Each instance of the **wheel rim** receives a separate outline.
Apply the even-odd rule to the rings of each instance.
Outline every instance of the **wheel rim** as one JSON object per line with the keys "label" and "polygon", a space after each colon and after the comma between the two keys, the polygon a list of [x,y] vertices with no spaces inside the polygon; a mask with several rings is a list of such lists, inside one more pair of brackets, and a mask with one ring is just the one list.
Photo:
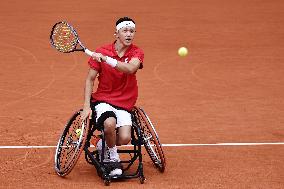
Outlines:
{"label": "wheel rim", "polygon": [[138,124],[138,125],[142,131],[144,145],[146,150],[155,166],[162,172],[164,172],[165,168],[165,157],[156,131],[150,119],[144,111],[140,108],[135,107],[134,112],[134,114],[137,120]]}

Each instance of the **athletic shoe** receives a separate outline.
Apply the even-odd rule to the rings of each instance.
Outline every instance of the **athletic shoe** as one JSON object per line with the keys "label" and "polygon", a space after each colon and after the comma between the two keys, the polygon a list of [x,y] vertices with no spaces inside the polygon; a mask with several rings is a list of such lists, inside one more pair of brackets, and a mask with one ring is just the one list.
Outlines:
{"label": "athletic shoe", "polygon": [[121,170],[122,167],[120,163],[118,162],[111,162],[109,163],[114,163],[112,167],[112,171],[110,171],[109,175],[112,176],[118,176],[122,175],[122,168]]}
{"label": "athletic shoe", "polygon": [[112,176],[118,176],[122,174],[122,165],[120,164],[120,160],[119,155],[118,155],[116,146],[112,148],[109,148],[110,162],[111,166],[111,170],[109,175]]}

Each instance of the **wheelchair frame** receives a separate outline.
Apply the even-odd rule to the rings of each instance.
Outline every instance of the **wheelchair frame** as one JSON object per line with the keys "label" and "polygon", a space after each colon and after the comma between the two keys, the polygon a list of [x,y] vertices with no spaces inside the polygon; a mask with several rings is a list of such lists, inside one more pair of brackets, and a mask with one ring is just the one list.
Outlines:
{"label": "wheelchair frame", "polygon": [[[66,125],[58,143],[55,155],[55,170],[58,175],[63,177],[69,174],[75,165],[82,151],[85,150],[85,158],[87,162],[95,167],[99,176],[104,180],[105,185],[110,185],[112,179],[113,180],[139,178],[141,185],[146,180],[143,172],[142,151],[142,146],[143,144],[152,161],[156,167],[160,172],[164,172],[165,168],[165,157],[155,129],[149,118],[143,110],[143,109],[135,106],[131,113],[132,117],[131,138],[132,150],[128,149],[118,149],[118,153],[123,154],[129,154],[131,158],[128,161],[124,160],[120,162],[123,166],[123,174],[118,176],[110,176],[109,173],[108,162],[103,162],[103,157],[105,146],[105,142],[104,132],[101,126],[95,124],[94,119],[85,121],[84,122],[80,121],[80,111],[76,112],[70,119]],[[101,158],[98,157],[98,153],[91,144],[91,139],[95,132],[100,132],[100,135],[103,141],[103,149]],[[131,166],[138,160],[136,171],[129,173]],[[81,131],[79,136],[77,136],[76,132],[79,128]]]}

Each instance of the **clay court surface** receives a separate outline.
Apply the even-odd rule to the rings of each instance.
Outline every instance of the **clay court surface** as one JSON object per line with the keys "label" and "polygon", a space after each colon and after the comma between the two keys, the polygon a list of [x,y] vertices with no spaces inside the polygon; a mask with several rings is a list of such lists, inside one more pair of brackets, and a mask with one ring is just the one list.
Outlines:
{"label": "clay court surface", "polygon": [[[134,18],[137,24],[137,31],[135,43],[145,51],[144,69],[137,73],[140,94],[137,105],[143,107],[154,123],[162,144],[189,144],[185,146],[163,146],[167,161],[166,171],[162,174],[154,168],[147,154],[144,155],[144,163],[146,183],[141,185],[137,179],[111,183],[110,188],[178,188],[211,189],[284,189],[284,33],[284,2],[280,0],[214,0],[182,0],[178,1],[170,0],[109,1],[111,0],[81,1],[41,1],[35,0],[17,1],[1,1],[0,12],[0,58],[1,69],[0,74],[0,188],[105,188],[104,183],[97,175],[95,168],[81,158],[72,172],[65,178],[58,177],[53,170],[55,147],[65,123],[72,113],[82,107],[84,82],[88,68],[86,55],[82,53],[64,54],[58,52],[49,45],[49,33],[54,23],[63,20],[70,22],[77,30],[82,41],[89,49],[93,50],[102,45],[113,41],[114,23],[118,18],[126,15]],[[189,47],[189,56],[181,58],[177,54],[177,49],[182,46]],[[227,145],[211,145],[220,143],[230,143]],[[10,146],[20,146],[24,147],[14,149]]]}

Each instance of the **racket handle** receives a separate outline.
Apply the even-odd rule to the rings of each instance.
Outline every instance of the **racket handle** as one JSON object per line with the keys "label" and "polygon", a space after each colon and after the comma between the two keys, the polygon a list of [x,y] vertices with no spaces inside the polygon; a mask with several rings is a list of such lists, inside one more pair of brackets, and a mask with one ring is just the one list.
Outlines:
{"label": "racket handle", "polygon": [[84,50],[84,51],[87,55],[92,56],[92,54],[95,53],[87,49]]}
{"label": "racket handle", "polygon": [[[95,53],[87,49],[84,50],[84,51],[87,55],[92,56],[92,54]],[[104,61],[102,59],[102,58],[100,58],[100,62]]]}

